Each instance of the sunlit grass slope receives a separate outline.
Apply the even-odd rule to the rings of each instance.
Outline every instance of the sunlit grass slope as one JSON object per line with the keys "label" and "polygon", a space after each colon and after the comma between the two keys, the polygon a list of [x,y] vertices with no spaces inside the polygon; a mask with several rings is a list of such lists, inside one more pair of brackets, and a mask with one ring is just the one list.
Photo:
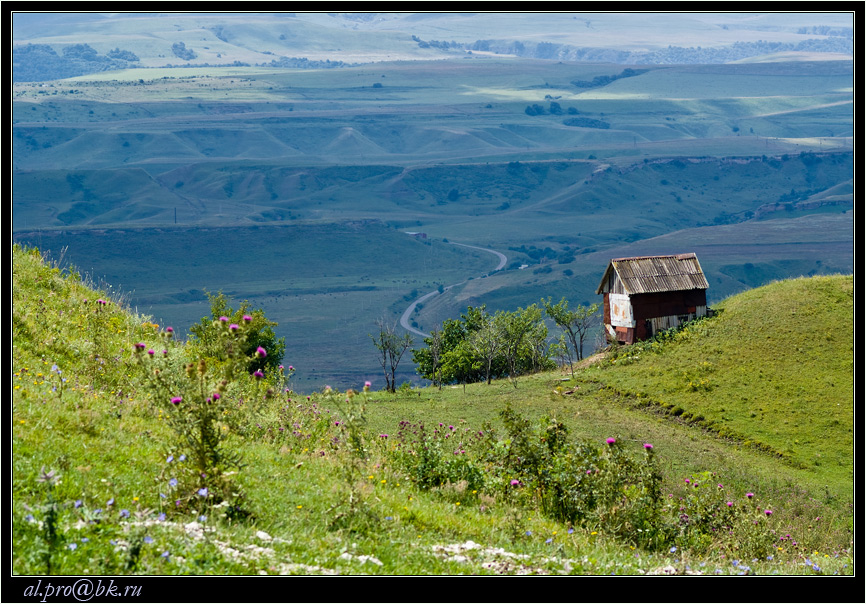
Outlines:
{"label": "sunlit grass slope", "polygon": [[[828,473],[829,490],[811,478],[810,449],[776,457],[772,451],[751,448],[633,404],[643,399],[666,400],[672,379],[644,389],[646,397],[627,392],[630,376],[650,359],[667,360],[682,354],[681,368],[699,369],[703,360],[688,360],[687,347],[709,342],[715,347],[713,389],[719,396],[731,388],[725,375],[736,373],[721,361],[731,343],[712,338],[739,332],[748,321],[750,305],[768,304],[777,288],[792,287],[802,299],[804,283],[781,284],[728,300],[721,316],[689,330],[654,354],[645,350],[637,360],[621,354],[601,369],[579,371],[575,380],[556,372],[486,385],[398,392],[314,393],[308,397],[281,390],[253,413],[253,402],[266,386],[244,374],[226,391],[237,417],[224,443],[245,462],[231,479],[243,495],[240,508],[217,505],[193,508],[207,493],[180,493],[173,479],[184,471],[186,445],[176,434],[148,384],[148,363],[165,358],[164,372],[180,371],[200,353],[193,344],[164,338],[165,328],[125,309],[122,301],[44,262],[37,251],[13,247],[12,439],[12,571],[19,574],[560,574],[852,574],[853,508],[837,483],[848,477]],[[586,451],[600,451],[599,463],[607,459],[659,460],[660,486],[674,546],[644,548],[638,535],[621,534],[600,515],[596,524],[554,520],[521,480],[499,473],[496,451],[512,446],[504,440],[486,450],[473,435],[481,431],[504,435],[499,413],[508,405],[534,422],[547,414],[561,419],[573,437],[587,439]],[[441,446],[440,469],[457,468],[488,468],[477,490],[456,479],[423,489],[394,453],[399,432],[421,421],[442,427],[466,444],[466,457],[454,466],[449,444]],[[690,539],[679,521],[678,505],[705,511],[704,495],[735,505],[753,517],[738,527],[736,540],[722,535]],[[853,280],[842,277],[805,282],[811,297],[796,306],[780,306],[768,314],[819,314],[829,300],[848,305]],[[811,376],[844,384],[847,369],[833,339],[814,347],[790,336],[786,342],[813,356]],[[772,382],[756,381],[751,392],[768,412],[782,404]],[[365,450],[361,456],[341,446],[346,422],[361,429]],[[804,418],[791,427],[791,436],[804,442],[819,433]],[[638,486],[607,485],[630,506],[640,499]],[[752,433],[747,420],[735,430],[779,449],[772,432]],[[851,406],[843,385],[839,391],[825,389],[824,402]],[[840,412],[837,427],[826,436],[842,440],[853,420]],[[844,465],[842,449],[818,449],[826,461]],[[348,399],[366,401],[365,424],[359,422]],[[773,356],[759,337],[751,355]],[[682,479],[700,475],[702,490]],[[137,342],[145,364],[134,361]],[[819,333],[834,331],[827,318]],[[523,432],[531,441],[545,432]],[[681,402],[696,410],[700,399]],[[497,489],[494,477],[511,490]]]}
{"label": "sunlit grass slope", "polygon": [[803,278],[777,282],[738,294],[717,305],[718,314],[677,334],[672,343],[634,347],[587,374],[651,407],[660,407],[684,420],[778,455],[787,463],[812,469],[831,483],[853,479],[854,349],[852,330],[854,318],[853,275]]}

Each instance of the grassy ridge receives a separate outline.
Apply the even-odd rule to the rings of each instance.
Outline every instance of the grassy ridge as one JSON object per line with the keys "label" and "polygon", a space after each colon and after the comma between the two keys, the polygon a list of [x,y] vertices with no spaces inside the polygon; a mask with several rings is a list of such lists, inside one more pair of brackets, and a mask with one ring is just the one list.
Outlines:
{"label": "grassy ridge", "polygon": [[585,378],[597,378],[610,387],[664,409],[686,421],[707,427],[723,436],[737,437],[747,445],[761,446],[797,466],[811,468],[829,483],[844,484],[853,478],[853,456],[854,351],[847,327],[854,316],[853,277],[829,276],[783,281],[744,292],[717,305],[720,315],[683,331],[674,338],[675,345],[664,345],[662,354],[655,354],[652,346],[635,347],[604,366],[586,371]]}
{"label": "grassy ridge", "polygon": [[[171,479],[180,450],[129,351],[135,341],[170,349],[170,354],[188,354],[183,343],[162,343],[149,319],[129,313],[109,295],[43,262],[37,252],[13,250],[13,394],[12,405],[14,573],[43,573],[47,539],[53,534],[53,571],[70,574],[382,573],[386,574],[564,572],[580,574],[647,574],[671,566],[672,572],[817,574],[850,573],[853,522],[849,474],[823,466],[796,467],[762,451],[718,439],[667,414],[647,414],[621,384],[650,359],[677,361],[680,367],[698,371],[702,365],[689,351],[706,341],[718,349],[736,351],[755,306],[767,308],[807,294],[812,303],[795,307],[801,315],[834,301],[838,321],[850,303],[851,277],[787,282],[727,300],[722,314],[689,334],[640,359],[580,372],[574,383],[558,372],[492,385],[406,391],[394,396],[372,391],[366,397],[370,448],[352,488],[369,504],[369,522],[363,530],[340,528],[335,510],[341,509],[345,462],[325,444],[334,419],[346,419],[339,396],[282,397],[262,415],[247,418],[231,442],[248,464],[239,477],[255,519],[228,523],[215,509],[204,518],[172,514]],[[399,420],[435,422],[477,428],[509,403],[530,418],[553,413],[568,425],[573,435],[601,441],[614,434],[629,447],[652,441],[665,473],[664,488],[673,497],[684,496],[682,478],[709,469],[734,493],[755,492],[761,506],[773,508],[773,529],[795,538],[782,540],[772,559],[732,562],[715,549],[651,554],[589,529],[570,528],[497,498],[477,499],[455,486],[419,492],[389,460],[381,432],[394,433]],[[813,361],[828,361],[817,377],[846,384],[853,378],[847,347],[833,340],[812,348],[796,340]],[[318,436],[308,440],[277,436],[255,429],[295,406],[307,409],[297,417],[298,429]],[[841,413],[831,435],[813,422],[798,422],[787,435],[802,440],[843,435],[853,427],[851,414]],[[723,376],[738,373],[717,360],[715,393],[727,402],[737,390]],[[850,405],[847,389],[827,390],[822,383],[802,381],[799,390],[821,389],[827,402]],[[471,542],[482,544],[463,561],[437,548]],[[47,533],[45,511],[51,500],[58,502],[59,522]],[[812,404],[808,396],[796,394],[788,400],[792,414]],[[817,334],[807,322],[801,331],[818,341],[833,320],[823,319]],[[787,349],[790,333],[761,343],[775,350]],[[761,425],[747,420],[737,428],[767,442],[767,434],[748,431]],[[753,389],[775,399],[773,384],[757,381]],[[779,354],[777,372],[798,362],[789,355]],[[50,488],[49,470],[61,475],[60,483]],[[660,398],[665,381],[647,395]],[[523,556],[519,563],[494,548]],[[794,451],[807,460],[809,451]]]}

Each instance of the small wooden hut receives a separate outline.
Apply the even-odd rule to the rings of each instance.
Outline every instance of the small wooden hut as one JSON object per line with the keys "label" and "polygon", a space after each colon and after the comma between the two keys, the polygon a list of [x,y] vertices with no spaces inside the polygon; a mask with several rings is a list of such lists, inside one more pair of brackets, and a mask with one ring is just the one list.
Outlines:
{"label": "small wooden hut", "polygon": [[597,294],[604,294],[603,321],[608,334],[621,343],[630,344],[640,340],[651,338],[654,334],[707,314],[706,292],[708,284],[695,253],[688,254],[619,258],[611,260],[597,289]]}

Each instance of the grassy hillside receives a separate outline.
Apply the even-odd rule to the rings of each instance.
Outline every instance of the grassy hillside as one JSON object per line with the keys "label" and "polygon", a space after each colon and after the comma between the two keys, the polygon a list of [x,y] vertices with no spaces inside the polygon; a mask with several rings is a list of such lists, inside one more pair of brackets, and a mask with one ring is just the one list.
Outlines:
{"label": "grassy hillside", "polygon": [[[539,574],[853,574],[853,451],[844,452],[853,427],[851,347],[841,337],[849,323],[853,283],[849,276],[784,282],[726,300],[721,315],[693,326],[663,345],[634,354],[620,354],[598,367],[579,371],[574,380],[559,371],[491,385],[403,391],[394,396],[375,391],[320,392],[304,398],[286,389],[285,374],[236,374],[223,387],[210,380],[231,363],[204,356],[207,349],[166,337],[167,329],[124,309],[122,301],[44,262],[38,253],[13,246],[12,571],[19,574]],[[218,432],[220,462],[203,477],[189,466],[198,454],[181,435],[196,436],[183,421],[203,412]],[[557,507],[546,489],[584,476],[574,468],[592,459],[586,476],[598,499],[581,513]],[[443,431],[426,434],[433,453],[420,458],[406,453],[420,422]],[[513,460],[508,451],[525,460],[530,453],[559,469],[543,480]],[[709,379],[715,402],[683,389],[682,371]],[[767,359],[764,378],[743,375],[735,358],[759,354]],[[756,333],[754,319],[777,314],[781,324]],[[810,422],[817,392],[832,415]],[[685,412],[672,414],[644,401],[677,402]],[[508,404],[531,423],[524,425],[499,414]],[[713,511],[726,516],[724,532],[711,531]],[[785,413],[794,421],[776,431],[769,419]],[[809,360],[811,381],[796,377],[804,358]],[[653,380],[636,389],[630,381],[642,373]],[[802,318],[794,331],[785,329],[791,312]],[[725,415],[701,426],[694,415]],[[776,454],[791,438],[805,444]],[[171,400],[157,385],[174,383]],[[749,447],[743,437],[771,447]],[[643,525],[646,535],[626,528]]]}

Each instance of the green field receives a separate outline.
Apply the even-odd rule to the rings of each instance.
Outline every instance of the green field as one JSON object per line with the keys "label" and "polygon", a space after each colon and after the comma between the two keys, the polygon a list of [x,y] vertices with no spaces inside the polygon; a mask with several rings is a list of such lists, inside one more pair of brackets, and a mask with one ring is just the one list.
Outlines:
{"label": "green field", "polygon": [[[153,362],[169,377],[199,364],[201,349],[164,339],[165,328],[127,310],[111,290],[92,287],[18,246],[13,248],[12,526],[15,575],[385,574],[772,575],[852,575],[854,570],[853,344],[846,338],[853,310],[852,276],[815,277],[778,282],[724,299],[716,316],[691,324],[666,341],[614,350],[575,372],[557,370],[508,381],[453,387],[300,395],[266,379],[279,393],[262,398],[263,384],[247,375],[236,376],[221,397],[222,451],[242,454],[243,466],[214,470],[233,485],[232,507],[218,500],[215,481],[211,493],[186,492],[189,445],[176,431],[179,414],[196,399],[192,389],[171,404],[153,389]],[[618,533],[616,517],[594,514],[557,519],[524,481],[534,480],[529,474],[503,474],[501,452],[520,446],[543,453],[550,423],[541,416],[555,417],[573,440],[606,458],[606,450],[637,461],[631,473],[652,462],[658,473],[660,541],[644,541],[638,533]],[[478,469],[471,487],[456,478],[431,487],[394,449],[406,425],[417,431],[420,421],[455,437],[428,469]],[[699,533],[700,513],[733,508],[743,517],[730,531]],[[509,406],[538,427],[507,440],[501,412]],[[635,473],[618,474],[618,505],[635,505]],[[347,422],[361,439],[363,454],[355,454],[344,430]],[[453,446],[467,450],[453,466]],[[687,509],[694,529],[683,523],[682,509]],[[654,446],[650,463],[643,443]]]}

